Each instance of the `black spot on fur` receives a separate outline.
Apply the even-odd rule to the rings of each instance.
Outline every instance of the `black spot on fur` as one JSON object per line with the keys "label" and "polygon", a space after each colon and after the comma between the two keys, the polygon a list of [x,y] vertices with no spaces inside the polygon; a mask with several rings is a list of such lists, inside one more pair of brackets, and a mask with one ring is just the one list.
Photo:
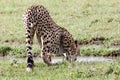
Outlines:
{"label": "black spot on fur", "polygon": [[48,37],[46,36],[48,35],[44,35],[44,38]]}
{"label": "black spot on fur", "polygon": [[45,41],[47,42],[42,42],[45,44],[50,43],[50,41]]}
{"label": "black spot on fur", "polygon": [[30,41],[27,42],[30,44]]}
{"label": "black spot on fur", "polygon": [[26,38],[30,38],[29,34],[28,36],[27,34]]}
{"label": "black spot on fur", "polygon": [[30,30],[28,30],[26,31],[30,33]]}
{"label": "black spot on fur", "polygon": [[27,48],[32,49],[30,46],[27,46]]}
{"label": "black spot on fur", "polygon": [[31,51],[30,53],[29,51],[28,54],[32,55]]}

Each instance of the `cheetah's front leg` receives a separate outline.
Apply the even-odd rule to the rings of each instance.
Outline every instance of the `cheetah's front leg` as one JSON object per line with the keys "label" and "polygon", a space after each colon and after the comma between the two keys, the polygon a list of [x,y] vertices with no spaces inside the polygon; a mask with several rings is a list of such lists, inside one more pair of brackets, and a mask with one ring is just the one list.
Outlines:
{"label": "cheetah's front leg", "polygon": [[[41,56],[43,60],[48,66],[52,65],[51,60],[51,55],[49,51],[50,51],[49,48],[48,44],[50,43],[46,43],[47,41],[42,39],[46,39],[42,36],[41,37],[41,44],[42,48],[41,52]],[[39,35],[37,35],[37,36],[39,40]],[[39,41],[38,40],[38,42],[39,42]],[[50,41],[48,41],[48,42],[49,42]]]}

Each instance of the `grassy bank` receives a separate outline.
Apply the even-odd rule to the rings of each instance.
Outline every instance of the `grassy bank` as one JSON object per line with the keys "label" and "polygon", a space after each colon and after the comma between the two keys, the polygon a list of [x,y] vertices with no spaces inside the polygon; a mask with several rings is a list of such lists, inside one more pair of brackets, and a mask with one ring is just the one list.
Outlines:
{"label": "grassy bank", "polygon": [[[108,48],[101,45],[83,45],[80,47],[80,51],[79,56],[102,56],[106,57],[111,56],[112,57],[116,57],[120,55],[120,49],[117,47],[108,47]],[[8,56],[6,55],[17,57],[22,57],[22,58],[26,57],[27,53],[26,55],[26,47],[22,45],[17,46],[19,47],[13,46],[0,46],[0,56]],[[35,57],[40,56],[41,51],[40,50],[39,46],[37,45],[33,45],[33,56]],[[60,55],[55,55],[58,56]]]}
{"label": "grassy bank", "polygon": [[[89,55],[102,55],[100,56],[109,55],[107,54],[111,55],[111,54],[119,49],[120,49],[120,17],[119,19],[120,15],[120,1],[118,0],[108,0],[110,1],[104,0],[76,0],[78,1],[73,0],[69,1],[70,0],[58,0],[60,1],[54,0],[11,0],[0,0],[0,31],[0,54],[8,54],[13,56],[14,55],[18,57],[23,57],[26,55],[25,48],[25,31],[23,25],[22,19],[22,15],[26,8],[27,8],[32,5],[38,5],[36,4],[43,5],[47,8],[50,13],[51,16],[58,25],[65,28],[73,35],[74,39],[76,39],[80,41],[81,46],[81,50],[80,55],[84,56]],[[34,42],[35,44],[33,45],[34,47],[33,51],[35,54],[36,55],[40,54],[40,50],[36,40]],[[3,46],[5,48],[10,48],[10,50],[4,52]],[[118,54],[120,54],[120,51],[118,51]]]}

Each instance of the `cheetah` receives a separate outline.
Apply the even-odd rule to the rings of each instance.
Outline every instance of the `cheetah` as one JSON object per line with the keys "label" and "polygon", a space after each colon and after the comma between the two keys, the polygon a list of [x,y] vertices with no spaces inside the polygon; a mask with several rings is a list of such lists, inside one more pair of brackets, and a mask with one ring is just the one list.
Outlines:
{"label": "cheetah", "polygon": [[26,43],[27,59],[27,68],[28,72],[30,70],[34,67],[34,63],[32,51],[30,50],[32,50],[33,38],[35,33],[39,44],[41,48],[41,56],[44,62],[48,65],[52,65],[51,58],[51,54],[53,53],[57,54],[66,53],[66,57],[65,58],[66,60],[72,62],[70,61],[75,61],[77,58],[77,46],[78,44],[76,40],[75,42],[72,36],[66,29],[61,27],[56,24],[50,16],[49,13],[45,7],[41,5],[34,5],[30,7],[24,12],[23,16],[23,20],[26,32]]}

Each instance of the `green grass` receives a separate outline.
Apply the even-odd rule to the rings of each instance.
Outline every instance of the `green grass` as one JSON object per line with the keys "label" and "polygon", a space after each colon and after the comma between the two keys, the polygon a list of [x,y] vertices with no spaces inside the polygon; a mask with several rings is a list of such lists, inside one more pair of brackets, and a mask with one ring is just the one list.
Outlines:
{"label": "green grass", "polygon": [[65,62],[61,63],[59,63],[59,65],[52,66],[48,67],[48,66],[42,63],[36,63],[36,65],[33,71],[29,73],[25,71],[26,65],[25,63],[18,63],[14,64],[14,62],[8,63],[10,62],[0,61],[0,65],[3,65],[1,66],[0,67],[0,79],[3,80],[34,80],[32,79],[37,80],[119,80],[120,76],[120,63],[119,61],[105,62],[98,62],[100,63],[90,62],[91,63],[85,62],[84,63],[82,62],[77,64],[75,63],[69,64]]}

